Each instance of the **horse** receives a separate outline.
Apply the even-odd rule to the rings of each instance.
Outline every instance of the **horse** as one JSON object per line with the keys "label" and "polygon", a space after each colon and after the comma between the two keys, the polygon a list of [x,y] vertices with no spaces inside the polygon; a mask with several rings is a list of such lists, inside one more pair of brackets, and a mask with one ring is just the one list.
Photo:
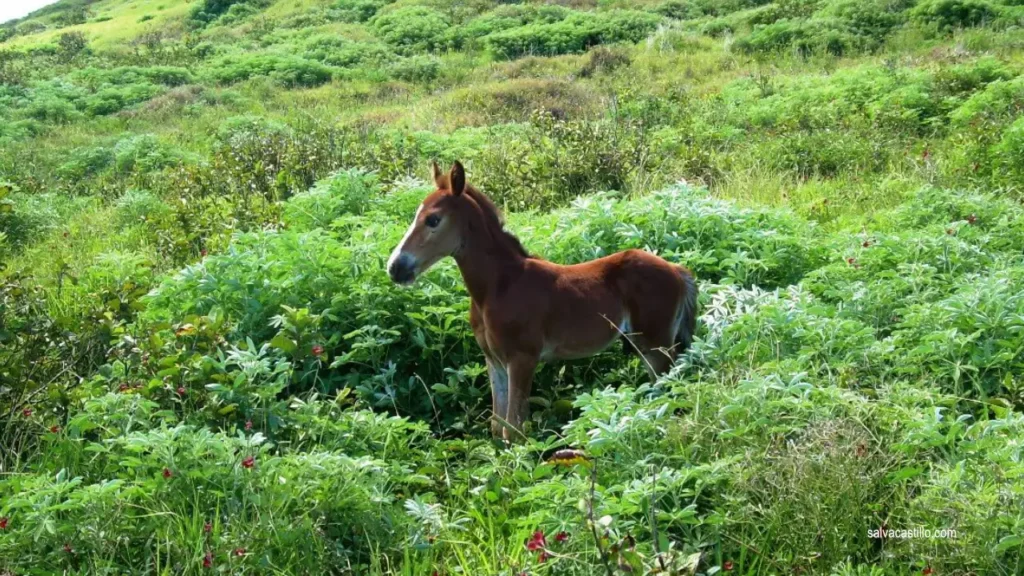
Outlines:
{"label": "horse", "polygon": [[457,160],[446,175],[434,161],[432,169],[436,189],[422,201],[407,231],[387,260],[387,272],[394,283],[408,286],[442,258],[454,257],[471,300],[470,323],[476,340],[484,354],[492,392],[491,434],[506,441],[522,438],[523,423],[528,420],[530,395],[535,370],[539,362],[584,358],[598,353],[625,336],[627,351],[641,355],[652,381],[670,369],[677,355],[690,347],[696,326],[698,290],[692,272],[650,253],[634,248],[580,264],[560,265],[529,254],[515,236],[505,230],[501,213],[489,198],[466,182],[464,166]]}

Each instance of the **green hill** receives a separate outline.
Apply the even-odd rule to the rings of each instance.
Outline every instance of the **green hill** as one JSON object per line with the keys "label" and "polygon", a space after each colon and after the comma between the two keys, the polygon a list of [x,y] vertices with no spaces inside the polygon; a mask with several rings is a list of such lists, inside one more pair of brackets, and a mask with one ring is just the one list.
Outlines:
{"label": "green hill", "polygon": [[[1024,7],[1011,0],[714,0],[517,2],[433,0],[63,0],[0,28],[0,574],[542,574],[1022,574],[1024,474]],[[529,251],[559,263],[580,262],[628,248],[648,249],[694,270],[703,295],[697,341],[669,376],[651,384],[640,361],[614,349],[588,360],[544,365],[537,374],[527,441],[507,448],[490,440],[488,375],[468,324],[469,300],[455,266],[444,262],[408,290],[393,286],[383,267],[425,194],[431,160],[465,162],[470,181],[497,201]],[[567,464],[551,455],[569,447],[585,456]]]}

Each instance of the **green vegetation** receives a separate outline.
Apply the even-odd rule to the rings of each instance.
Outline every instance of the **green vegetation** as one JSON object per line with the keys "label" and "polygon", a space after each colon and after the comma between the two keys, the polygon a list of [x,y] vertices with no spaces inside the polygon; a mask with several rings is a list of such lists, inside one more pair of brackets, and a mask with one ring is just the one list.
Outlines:
{"label": "green vegetation", "polygon": [[[1024,574],[1024,119],[1024,6],[1000,0],[682,0],[548,4],[434,0],[64,0],[0,29],[0,574],[539,574]],[[590,359],[540,368],[526,443],[506,448],[489,439],[487,372],[468,325],[469,301],[453,263],[442,263],[410,290],[388,280],[383,265],[429,187],[425,182],[431,160],[466,162],[470,180],[495,199],[529,251],[559,262],[579,262],[627,248],[644,248],[693,268],[702,288],[698,341],[670,375],[652,384],[638,360],[614,350]],[[956,537],[874,538],[877,528],[955,530]]]}

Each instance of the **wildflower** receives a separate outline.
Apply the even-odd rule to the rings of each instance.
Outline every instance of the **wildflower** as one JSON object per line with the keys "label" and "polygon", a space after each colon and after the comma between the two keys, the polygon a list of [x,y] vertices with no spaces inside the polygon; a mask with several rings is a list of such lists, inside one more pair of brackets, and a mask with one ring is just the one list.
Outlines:
{"label": "wildflower", "polygon": [[934,572],[932,568],[931,567],[927,567],[922,570],[922,575],[925,576],[930,576]]}
{"label": "wildflower", "polygon": [[235,549],[233,553],[236,557],[240,557],[245,556],[246,552],[246,550],[244,547],[240,547]]}
{"label": "wildflower", "polygon": [[324,347],[320,345],[316,345],[312,347],[312,351],[313,355],[317,356],[321,356],[324,352]]}
{"label": "wildflower", "polygon": [[204,554],[203,563],[203,568],[212,568],[213,556],[212,552],[208,551]]}
{"label": "wildflower", "polygon": [[162,472],[163,478],[168,479],[170,479],[173,475],[172,471],[168,468],[165,467]]}
{"label": "wildflower", "polygon": [[212,531],[212,524],[209,522],[205,522],[203,528],[203,532],[209,535]]}
{"label": "wildflower", "polygon": [[7,529],[9,522],[9,518],[7,517],[0,517],[0,530],[4,530]]}
{"label": "wildflower", "polygon": [[123,392],[128,391],[129,387],[127,383],[121,383],[118,388],[119,392]]}
{"label": "wildflower", "polygon": [[200,253],[202,257],[206,257],[208,253],[206,249],[204,248],[205,249],[201,249]]}
{"label": "wildflower", "polygon": [[555,541],[559,543],[563,543],[568,540],[569,534],[564,531],[560,531],[562,532],[558,532],[555,536]]}
{"label": "wildflower", "polygon": [[968,223],[972,225],[976,223],[977,219],[976,215],[972,213],[966,219]]}
{"label": "wildflower", "polygon": [[543,551],[539,554],[537,559],[538,563],[544,563],[551,556],[545,551]]}
{"label": "wildflower", "polygon": [[247,420],[245,423],[245,430],[248,431],[252,430],[253,426],[253,424],[251,420]]}
{"label": "wildflower", "polygon": [[853,257],[848,257],[846,260],[847,264],[854,267],[858,267],[859,269],[859,264],[857,263],[857,259]]}
{"label": "wildflower", "polygon": [[254,456],[247,456],[241,463],[244,468],[250,469],[254,467],[255,461]]}
{"label": "wildflower", "polygon": [[57,425],[54,425],[49,428],[50,433],[56,434],[60,432],[61,428],[61,427]]}
{"label": "wildflower", "polygon": [[178,387],[176,391],[179,396],[185,396],[187,392],[187,390],[183,387]]}
{"label": "wildflower", "polygon": [[24,408],[22,412],[22,415],[26,418],[28,418],[32,416],[33,412],[34,411],[30,408]]}
{"label": "wildflower", "polygon": [[862,247],[867,248],[871,246],[871,242],[870,240],[866,240],[862,243]]}
{"label": "wildflower", "polygon": [[69,543],[65,543],[63,546],[63,551],[68,554],[73,554],[74,550],[73,549]]}
{"label": "wildflower", "polygon": [[731,561],[727,561],[723,563],[722,568],[725,571],[732,571],[734,567],[733,562]]}
{"label": "wildflower", "polygon": [[534,532],[532,536],[528,541],[526,545],[527,549],[531,551],[542,550],[546,545],[545,534],[539,530]]}
{"label": "wildflower", "polygon": [[930,150],[926,148],[923,152],[922,155],[922,159],[927,160],[930,158]]}

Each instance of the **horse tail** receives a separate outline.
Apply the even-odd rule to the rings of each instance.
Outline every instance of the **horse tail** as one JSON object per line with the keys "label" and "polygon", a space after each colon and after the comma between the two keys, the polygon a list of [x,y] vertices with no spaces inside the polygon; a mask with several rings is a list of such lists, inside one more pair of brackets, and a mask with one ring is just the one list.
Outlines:
{"label": "horse tail", "polygon": [[684,284],[684,289],[682,309],[676,334],[677,353],[681,354],[687,350],[692,343],[696,328],[698,301],[698,289],[693,274],[680,265],[678,269]]}

